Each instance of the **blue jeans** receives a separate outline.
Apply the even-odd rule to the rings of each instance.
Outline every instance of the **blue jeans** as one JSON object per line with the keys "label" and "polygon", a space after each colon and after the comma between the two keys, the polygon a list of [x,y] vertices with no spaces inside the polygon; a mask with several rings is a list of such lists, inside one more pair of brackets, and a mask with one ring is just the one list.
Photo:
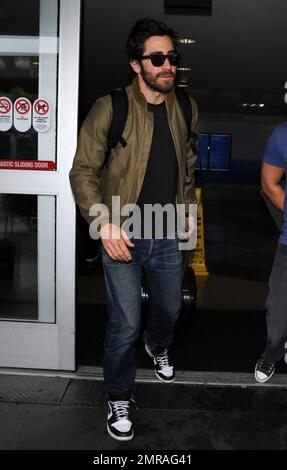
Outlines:
{"label": "blue jeans", "polygon": [[130,262],[113,260],[102,248],[102,257],[106,287],[108,319],[104,349],[104,374],[105,390],[111,400],[129,399],[133,391],[136,369],[135,353],[136,341],[140,334],[141,314],[141,286],[142,266],[145,270],[150,292],[150,310],[146,329],[143,336],[145,342],[152,351],[159,351],[170,346],[173,340],[174,328],[179,316],[181,305],[182,264],[182,254],[178,247],[178,238],[170,239],[165,238],[161,239],[131,239],[136,246],[129,249],[133,258]]}
{"label": "blue jeans", "polygon": [[279,243],[277,247],[272,269],[269,280],[269,292],[266,301],[266,317],[267,335],[266,348],[263,355],[266,360],[272,362],[277,362],[286,354],[287,330],[287,316],[286,312],[287,298],[287,246]]}

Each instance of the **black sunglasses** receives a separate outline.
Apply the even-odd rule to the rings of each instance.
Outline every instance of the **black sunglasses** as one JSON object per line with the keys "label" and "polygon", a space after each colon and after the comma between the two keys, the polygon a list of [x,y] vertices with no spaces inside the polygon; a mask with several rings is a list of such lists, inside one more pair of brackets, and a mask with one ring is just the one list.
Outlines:
{"label": "black sunglasses", "polygon": [[176,53],[172,52],[167,54],[166,55],[161,53],[153,53],[149,55],[143,56],[142,55],[141,60],[150,59],[152,63],[153,66],[158,67],[162,66],[167,58],[171,66],[178,66],[180,57],[179,53]]}

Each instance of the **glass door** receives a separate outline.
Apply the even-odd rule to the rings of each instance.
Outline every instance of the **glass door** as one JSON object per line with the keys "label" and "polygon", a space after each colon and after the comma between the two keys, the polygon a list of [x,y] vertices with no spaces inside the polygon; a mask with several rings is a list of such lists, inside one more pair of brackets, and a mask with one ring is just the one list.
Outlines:
{"label": "glass door", "polygon": [[0,367],[6,367],[73,370],[75,366],[75,209],[69,182],[69,173],[76,147],[77,127],[80,9],[80,0],[10,0],[0,5],[0,219]]}

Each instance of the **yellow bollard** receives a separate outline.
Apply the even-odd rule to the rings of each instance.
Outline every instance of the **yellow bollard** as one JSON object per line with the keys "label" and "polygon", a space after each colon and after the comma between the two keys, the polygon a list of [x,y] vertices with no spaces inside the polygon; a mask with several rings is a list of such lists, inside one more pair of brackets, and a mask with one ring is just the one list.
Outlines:
{"label": "yellow bollard", "polygon": [[188,265],[192,267],[194,271],[196,276],[205,276],[209,275],[207,267],[205,263],[205,253],[204,230],[203,205],[202,198],[202,192],[201,188],[195,188],[195,192],[197,201],[197,244],[195,248],[189,258]]}

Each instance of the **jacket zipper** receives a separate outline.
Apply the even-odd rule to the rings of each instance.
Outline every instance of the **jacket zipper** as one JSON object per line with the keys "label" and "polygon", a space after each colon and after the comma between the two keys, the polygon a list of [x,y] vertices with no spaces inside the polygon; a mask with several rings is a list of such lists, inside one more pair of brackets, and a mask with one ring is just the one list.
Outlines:
{"label": "jacket zipper", "polygon": [[[134,186],[135,177],[136,169],[136,164],[133,173],[133,183],[132,183],[129,195],[127,199],[127,203],[129,203],[132,190]],[[147,128],[147,107],[146,105],[145,114],[144,131],[144,135],[145,135]],[[144,145],[144,138],[141,151],[141,155],[140,156],[142,157]]]}
{"label": "jacket zipper", "polygon": [[[173,130],[171,125],[170,120],[169,114],[167,111],[168,121],[169,126],[173,141],[176,152],[178,164],[179,178],[179,183],[181,188],[179,188],[178,187],[179,191],[181,189],[182,197],[183,197],[183,188],[181,186],[181,169],[180,160],[178,152],[178,150],[174,136]],[[176,203],[178,203],[177,196],[176,197]],[[184,198],[183,198],[183,202],[184,202]]]}

